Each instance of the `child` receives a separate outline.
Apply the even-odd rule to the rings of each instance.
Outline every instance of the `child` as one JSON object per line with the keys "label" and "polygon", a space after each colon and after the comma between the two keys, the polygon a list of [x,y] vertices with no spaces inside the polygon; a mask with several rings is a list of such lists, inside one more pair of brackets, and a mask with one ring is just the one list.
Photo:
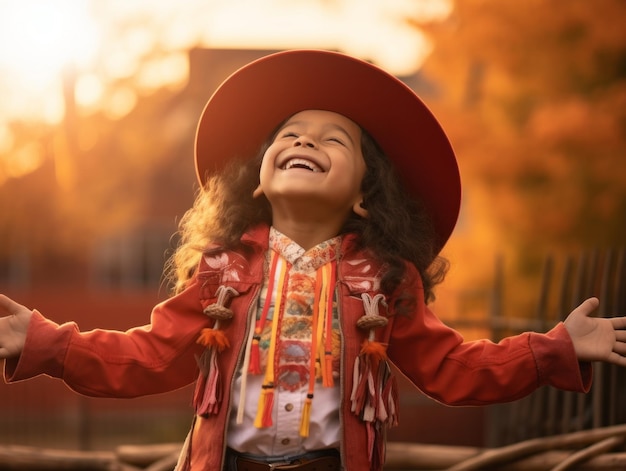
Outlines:
{"label": "child", "polygon": [[434,285],[442,279],[446,266],[437,256],[453,229],[459,209],[460,185],[454,154],[442,129],[418,97],[397,79],[370,64],[337,53],[321,51],[290,51],[267,56],[242,68],[226,80],[207,103],[196,135],[196,166],[203,189],[181,223],[182,240],[168,268],[175,285],[175,296],[154,308],[150,325],[120,332],[98,330],[80,333],[74,324],[59,325],[0,295],[0,357],[6,358],[5,379],[10,382],[45,374],[63,379],[70,388],[89,396],[128,397],[164,392],[196,382],[193,423],[177,466],[177,470],[312,469],[361,471],[383,469],[385,429],[398,420],[396,389],[387,360],[391,361],[421,390],[447,405],[478,405],[515,400],[546,384],[574,391],[588,391],[591,380],[591,361],[600,360],[626,366],[626,318],[605,319],[589,317],[599,301],[590,298],[547,334],[527,333],[495,344],[485,340],[465,343],[457,332],[443,325],[427,307]]}

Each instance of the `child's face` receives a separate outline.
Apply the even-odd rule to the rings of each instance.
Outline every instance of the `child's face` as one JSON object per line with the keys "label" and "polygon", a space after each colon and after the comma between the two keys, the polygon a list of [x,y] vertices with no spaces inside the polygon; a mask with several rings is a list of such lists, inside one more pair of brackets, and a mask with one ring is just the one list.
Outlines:
{"label": "child's face", "polygon": [[284,200],[293,201],[302,209],[302,202],[309,204],[312,211],[318,211],[322,205],[335,214],[340,214],[347,217],[354,205],[362,201],[361,186],[366,168],[361,148],[361,131],[358,125],[344,116],[330,111],[314,110],[306,110],[293,115],[279,130],[275,138],[263,156],[260,173],[260,188],[273,206],[284,204]]}

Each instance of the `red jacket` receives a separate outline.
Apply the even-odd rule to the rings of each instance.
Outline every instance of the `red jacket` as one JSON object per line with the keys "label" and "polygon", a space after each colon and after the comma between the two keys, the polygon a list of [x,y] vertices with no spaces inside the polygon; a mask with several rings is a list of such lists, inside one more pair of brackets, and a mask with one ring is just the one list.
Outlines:
{"label": "red jacket", "polygon": [[[216,290],[222,284],[234,288],[239,294],[229,302],[235,316],[222,327],[232,346],[219,354],[219,369],[225,386],[223,401],[218,413],[207,418],[196,416],[190,434],[190,447],[181,469],[212,471],[221,469],[230,410],[230,392],[236,369],[243,356],[249,316],[254,312],[263,277],[264,254],[267,249],[268,227],[258,227],[243,236],[241,250],[229,253],[217,247],[210,250],[211,257],[222,256],[228,263],[218,267],[208,264],[205,257],[186,291],[154,307],[149,325],[122,332],[99,330],[81,333],[74,323],[58,325],[35,312],[28,330],[25,348],[19,358],[5,361],[5,379],[10,382],[45,374],[60,378],[73,390],[90,396],[111,397],[132,397],[169,391],[188,385],[196,379],[198,372],[196,357],[204,349],[196,343],[200,330],[213,323],[202,311],[205,307],[216,302]],[[440,322],[424,303],[419,274],[410,264],[405,281],[397,290],[410,289],[418,299],[415,310],[409,316],[387,313],[390,323],[378,333],[380,341],[388,344],[388,358],[422,391],[440,402],[451,405],[479,405],[516,400],[547,384],[567,390],[588,391],[591,380],[591,366],[578,362],[570,339],[563,325],[559,324],[547,334],[527,333],[508,338],[497,344],[486,340],[464,343],[460,335]],[[343,399],[340,408],[342,430],[341,453],[344,469],[351,471],[370,469],[365,424],[351,410],[352,368],[367,332],[357,327],[357,320],[365,313],[361,293],[376,295],[379,266],[372,262],[363,251],[356,250],[352,235],[344,238],[338,263],[337,284],[342,341],[341,386]],[[386,305],[394,306],[391,298]]]}

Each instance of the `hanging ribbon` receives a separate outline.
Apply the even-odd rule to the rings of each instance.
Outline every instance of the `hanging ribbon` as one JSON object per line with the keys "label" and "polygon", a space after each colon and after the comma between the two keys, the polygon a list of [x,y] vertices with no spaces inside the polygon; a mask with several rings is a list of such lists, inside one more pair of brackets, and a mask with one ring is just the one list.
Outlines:
{"label": "hanging ribbon", "polygon": [[[282,311],[283,297],[288,277],[288,270],[287,263],[281,263],[278,288],[272,320],[272,325],[271,338],[265,374],[261,393],[259,399],[257,413],[254,424],[258,428],[268,427],[273,424],[272,417],[274,399],[275,379],[275,371],[278,358],[276,354],[278,339],[278,334]],[[271,296],[270,292],[267,297]]]}

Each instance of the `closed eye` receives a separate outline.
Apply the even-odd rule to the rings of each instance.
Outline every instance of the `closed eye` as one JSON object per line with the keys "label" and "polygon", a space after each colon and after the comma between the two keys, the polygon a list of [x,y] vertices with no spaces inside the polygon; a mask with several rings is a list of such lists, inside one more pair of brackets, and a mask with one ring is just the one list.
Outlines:
{"label": "closed eye", "polygon": [[331,137],[327,139],[328,141],[335,142],[343,146],[345,146],[346,145],[342,138],[341,139],[337,137]]}

